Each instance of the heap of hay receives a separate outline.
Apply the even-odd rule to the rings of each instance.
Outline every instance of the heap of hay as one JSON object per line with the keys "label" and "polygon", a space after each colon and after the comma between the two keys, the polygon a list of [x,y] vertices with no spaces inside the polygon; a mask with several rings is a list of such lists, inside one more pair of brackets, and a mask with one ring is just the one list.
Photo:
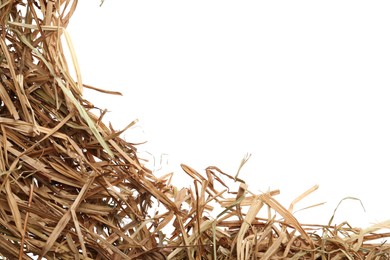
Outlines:
{"label": "heap of hay", "polygon": [[[273,198],[275,191],[264,194],[253,194],[247,190],[244,181],[224,173],[216,167],[209,167],[204,176],[187,166],[182,165],[183,170],[193,179],[192,189],[179,189],[170,185],[168,176],[157,178],[139,162],[134,145],[121,139],[121,133],[102,123],[103,111],[99,117],[92,113],[94,106],[82,96],[82,83],[75,56],[65,30],[78,1],[65,0],[53,1],[0,1],[0,196],[0,254],[3,259],[96,259],[261,259],[389,259],[390,247],[371,242],[379,238],[389,237],[390,233],[382,233],[383,225],[363,230],[344,226],[301,225],[292,214],[292,208],[286,209]],[[63,50],[62,39],[67,40],[76,70],[76,81],[71,77]],[[236,188],[230,187],[221,180],[221,176],[231,180]],[[214,218],[210,212],[215,206],[222,208]],[[267,218],[260,218],[259,210],[265,210]],[[308,195],[314,188],[300,197]]]}

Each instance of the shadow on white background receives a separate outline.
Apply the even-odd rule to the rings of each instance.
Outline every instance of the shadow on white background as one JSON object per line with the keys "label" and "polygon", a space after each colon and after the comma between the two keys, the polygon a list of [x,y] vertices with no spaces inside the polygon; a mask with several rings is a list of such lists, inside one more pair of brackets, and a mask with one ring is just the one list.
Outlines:
{"label": "shadow on white background", "polygon": [[255,193],[279,188],[282,193],[275,198],[286,206],[303,192],[317,183],[320,189],[297,205],[296,209],[322,202],[328,202],[323,206],[299,212],[295,215],[301,223],[327,224],[338,202],[348,196],[359,198],[365,206],[365,213],[358,200],[344,200],[337,213],[334,224],[347,220],[353,226],[363,226],[390,218],[390,207],[386,204],[390,194],[389,187],[390,125],[389,120],[390,20],[388,2],[332,1],[321,2],[305,1],[240,2],[230,1],[118,1],[106,0],[100,8],[98,1],[81,1],[68,29],[74,44],[85,84],[122,92],[123,97],[109,96],[85,89],[85,97],[97,106],[110,109],[107,119],[119,130],[133,120],[140,119],[138,127],[125,133],[124,138],[130,142],[149,141],[140,150],[154,155],[158,163],[149,166],[164,172],[175,171],[173,184],[180,186],[191,185],[179,165],[184,163],[201,172],[208,166],[213,165],[234,176],[242,158],[248,153],[253,154],[240,175]]}

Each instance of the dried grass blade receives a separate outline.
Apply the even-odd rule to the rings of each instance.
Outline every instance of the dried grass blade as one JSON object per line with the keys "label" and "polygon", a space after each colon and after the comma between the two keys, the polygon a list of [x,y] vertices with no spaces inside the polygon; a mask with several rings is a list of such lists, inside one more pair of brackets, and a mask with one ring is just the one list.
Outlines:
{"label": "dried grass blade", "polygon": [[244,158],[243,157],[240,163],[239,167],[236,174],[234,178],[235,180],[241,182],[245,182],[242,179],[238,178],[238,176],[242,168],[247,162],[250,159],[251,155],[252,154],[246,154]]}
{"label": "dried grass blade", "polygon": [[290,224],[299,231],[304,238],[305,238],[312,248],[314,247],[313,241],[310,238],[306,232],[302,227],[296,218],[287,210],[277,201],[269,195],[265,193],[261,195],[262,200],[268,205],[282,216],[286,221],[286,222]]}
{"label": "dried grass blade", "polygon": [[73,252],[75,260],[79,260],[80,259],[77,247],[76,246],[73,241],[73,239],[70,233],[68,233],[66,234],[66,238],[67,244],[68,244],[71,251]]}
{"label": "dried grass blade", "polygon": [[65,28],[62,29],[62,30],[64,34],[67,44],[71,57],[73,64],[74,69],[76,74],[77,82],[78,89],[80,94],[83,92],[82,89],[83,85],[82,83],[82,79],[79,65],[76,54],[71,38],[69,34]]}
{"label": "dried grass blade", "polygon": [[10,112],[10,113],[16,121],[17,120],[20,118],[17,110],[10,98],[9,95],[0,81],[0,97],[4,104]]}
{"label": "dried grass blade", "polygon": [[75,210],[72,209],[71,212],[72,218],[76,231],[77,235],[79,239],[80,244],[83,256],[85,257],[83,258],[87,258],[87,253],[83,236],[82,235],[80,228],[80,225],[78,220],[77,217]]}
{"label": "dried grass blade", "polygon": [[354,245],[353,250],[356,251],[360,248],[364,240],[365,235],[368,234],[375,232],[382,229],[390,229],[390,219],[373,225],[365,229],[359,230],[361,231],[357,234],[351,235],[349,238],[345,239],[345,242],[348,243],[352,243],[356,241],[358,242]]}
{"label": "dried grass blade", "polygon": [[36,30],[41,29],[43,31],[58,31],[59,28],[63,28],[62,27],[47,25],[43,25],[38,27],[37,25],[24,23],[17,22],[13,21],[9,21],[8,24],[11,25],[23,28],[33,29]]}
{"label": "dried grass blade", "polygon": [[90,186],[94,179],[92,176],[88,181],[83,187],[75,200],[72,205],[59,221],[58,223],[50,235],[45,245],[42,249],[39,258],[41,260],[51,248],[54,244],[56,240],[66,226],[69,222],[71,218],[71,211],[76,209],[85,195],[86,192]]}
{"label": "dried grass blade", "polygon": [[335,216],[336,212],[343,201],[350,199],[351,200],[355,200],[359,201],[364,211],[365,211],[365,209],[361,200],[357,198],[353,197],[346,197],[342,199],[341,199],[338,204],[334,210],[334,211],[329,221],[328,226],[332,226],[332,223]]}
{"label": "dried grass blade", "polygon": [[[8,67],[9,65],[9,70],[14,84],[12,90],[16,92],[16,89],[22,87],[20,86],[19,85],[19,81],[18,83],[17,78],[14,67],[13,68],[14,63],[11,57],[4,39],[2,38],[4,37],[0,37],[0,45],[4,55],[7,61]],[[11,85],[10,87],[12,87]]]}
{"label": "dried grass blade", "polygon": [[280,232],[278,239],[277,239],[274,241],[273,242],[271,246],[270,246],[262,257],[262,259],[266,260],[271,259],[271,258],[278,250],[281,245],[281,244],[283,240],[286,236],[286,235],[283,231],[281,234]]}
{"label": "dried grass blade", "polygon": [[94,123],[88,115],[84,108],[82,106],[76,99],[73,95],[71,91],[64,86],[61,79],[57,77],[55,77],[56,80],[58,84],[66,95],[72,102],[73,104],[77,109],[80,114],[87,123],[91,131],[96,138],[109,155],[112,157],[115,155],[113,153],[105,141],[100,134],[96,127]]}
{"label": "dried grass blade", "polygon": [[[114,139],[118,137],[127,130],[133,126],[138,122],[138,119],[133,121],[124,128],[121,130],[108,135],[106,135],[102,138],[106,141],[111,140],[109,139]],[[91,145],[98,143],[98,141],[93,141],[88,144]]]}
{"label": "dried grass blade", "polygon": [[[19,99],[20,104],[21,104],[24,115],[27,121],[33,124],[33,132],[37,134],[40,134],[37,130],[37,124],[35,120],[34,111],[32,108],[28,98],[24,90],[24,79],[23,75],[19,74],[17,76],[17,80],[19,83],[17,88],[16,86],[16,92]],[[31,111],[31,115],[30,113],[29,111]]]}
{"label": "dried grass blade", "polygon": [[256,196],[251,207],[250,207],[246,216],[237,235],[237,246],[236,244],[237,252],[237,259],[240,260],[245,260],[244,255],[244,248],[243,248],[241,243],[240,242],[244,240],[244,237],[251,224],[262,207],[263,205],[263,201],[259,198],[262,198],[260,196]]}
{"label": "dried grass blade", "polygon": [[322,202],[320,203],[315,204],[305,207],[301,208],[293,212],[293,214],[294,214],[301,211],[316,207],[321,206],[325,204],[326,204],[326,202]]}
{"label": "dried grass blade", "polygon": [[11,188],[9,179],[8,178],[5,182],[5,189],[7,197],[7,200],[12,213],[13,219],[19,232],[22,237],[23,234],[23,229],[21,216],[16,200],[12,191]]}
{"label": "dried grass blade", "polygon": [[58,223],[50,235],[44,246],[41,251],[39,258],[39,260],[41,260],[43,256],[45,256],[47,252],[51,249],[59,235],[60,235],[62,231],[66,226],[71,218],[71,214],[69,210],[68,210],[58,222]]}
{"label": "dried grass blade", "polygon": [[[27,227],[28,223],[29,215],[30,212],[27,212],[25,216],[25,218],[23,230],[22,236],[20,249],[19,254],[19,260],[23,259],[23,252],[25,240],[26,230],[27,232]],[[33,196],[34,186],[31,182],[30,188],[29,195],[28,207],[31,207],[32,200]]]}
{"label": "dried grass blade", "polygon": [[318,189],[319,186],[317,185],[315,185],[303,193],[291,202],[289,209],[288,209],[291,214],[293,212],[293,208],[295,204],[296,204],[304,198],[306,197]]}
{"label": "dried grass blade", "polygon": [[84,84],[83,85],[83,86],[89,89],[90,89],[103,93],[107,94],[116,95],[122,96],[124,95],[120,92],[108,90],[101,89],[90,85]]}

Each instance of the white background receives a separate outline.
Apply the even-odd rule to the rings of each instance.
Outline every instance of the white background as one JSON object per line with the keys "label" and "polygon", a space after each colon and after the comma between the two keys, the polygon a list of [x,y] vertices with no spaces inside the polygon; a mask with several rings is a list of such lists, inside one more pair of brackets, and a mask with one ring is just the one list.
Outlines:
{"label": "white background", "polygon": [[136,118],[140,120],[138,125],[123,136],[129,142],[148,141],[140,150],[152,153],[157,161],[149,167],[160,172],[175,171],[173,184],[180,187],[190,185],[179,165],[183,162],[201,172],[208,166],[215,165],[234,176],[241,160],[248,153],[253,154],[239,176],[245,179],[253,192],[264,192],[270,189],[280,189],[282,193],[275,198],[287,207],[292,200],[314,184],[319,184],[319,189],[296,206],[296,210],[320,202],[328,202],[323,206],[296,213],[298,220],[304,223],[327,224],[338,202],[348,196],[360,198],[365,207],[365,213],[357,200],[344,201],[336,215],[335,224],[347,220],[351,225],[364,227],[374,222],[390,219],[389,194],[390,153],[389,90],[390,52],[390,21],[388,1],[183,1],[134,1],[106,0],[101,8],[98,1],[81,1],[68,28],[81,68],[83,83],[124,93],[122,97],[101,94],[85,90],[85,97],[97,106],[109,109],[108,119],[118,131]]}

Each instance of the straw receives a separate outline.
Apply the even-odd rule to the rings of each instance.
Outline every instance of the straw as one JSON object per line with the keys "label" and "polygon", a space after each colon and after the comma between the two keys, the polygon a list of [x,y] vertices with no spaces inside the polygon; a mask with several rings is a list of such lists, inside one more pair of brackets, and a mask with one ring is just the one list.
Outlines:
{"label": "straw", "polygon": [[[187,174],[193,182],[187,187],[171,186],[172,173],[157,176],[143,164],[145,160],[138,155],[137,146],[123,139],[122,134],[136,125],[137,121],[131,122],[124,129],[117,131],[103,123],[106,110],[96,110],[94,104],[83,97],[83,87],[109,95],[122,95],[114,89],[102,89],[82,82],[82,68],[78,65],[76,52],[66,28],[77,6],[77,0],[33,1],[7,1],[0,3],[0,228],[0,258],[7,259],[234,259],[389,259],[390,249],[386,241],[390,236],[390,221],[385,221],[364,229],[350,227],[347,222],[333,224],[333,216],[328,224],[302,224],[294,214],[294,207],[319,187],[315,185],[297,197],[287,208],[275,198],[281,191],[255,192],[249,190],[244,177],[238,175],[251,155],[244,156],[235,175],[224,172],[221,167],[211,166],[202,172],[182,163],[182,171],[174,174]],[[64,48],[70,53],[71,63],[65,58]],[[322,205],[317,203],[304,209]]]}

